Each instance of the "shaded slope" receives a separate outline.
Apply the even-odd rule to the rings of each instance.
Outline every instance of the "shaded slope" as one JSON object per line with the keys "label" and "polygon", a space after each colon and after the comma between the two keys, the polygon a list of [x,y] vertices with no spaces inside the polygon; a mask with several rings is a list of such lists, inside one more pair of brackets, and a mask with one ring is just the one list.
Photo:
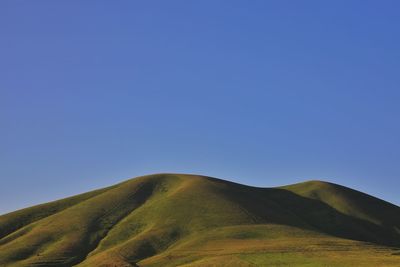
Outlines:
{"label": "shaded slope", "polygon": [[311,182],[278,188],[256,188],[204,176],[169,174],[160,174],[141,177],[127,181],[109,188],[52,203],[34,207],[0,216],[0,226],[8,226],[0,229],[6,234],[0,240],[0,266],[70,266],[76,264],[80,266],[133,266],[138,263],[145,265],[158,264],[162,266],[171,261],[170,255],[200,247],[214,238],[223,240],[235,237],[262,240],[275,235],[284,238],[291,238],[296,235],[304,237],[301,241],[308,239],[322,240],[328,238],[332,243],[344,239],[360,240],[387,246],[400,246],[400,222],[400,208],[362,193],[344,187],[322,182]]}
{"label": "shaded slope", "polygon": [[347,215],[368,221],[375,224],[387,227],[395,227],[400,225],[400,218],[399,207],[385,201],[355,190],[339,185],[332,183],[320,181],[310,181],[282,187],[280,188],[285,189],[304,197],[320,201]]}
{"label": "shaded slope", "polygon": [[367,229],[363,232],[370,237],[366,239],[361,236],[357,239],[380,243],[388,245],[399,246],[400,242],[399,236],[400,234],[400,211],[399,207],[382,200],[358,191],[337,184],[319,181],[311,181],[287,186],[281,188],[292,192],[300,196],[323,203],[343,214],[362,223]]}

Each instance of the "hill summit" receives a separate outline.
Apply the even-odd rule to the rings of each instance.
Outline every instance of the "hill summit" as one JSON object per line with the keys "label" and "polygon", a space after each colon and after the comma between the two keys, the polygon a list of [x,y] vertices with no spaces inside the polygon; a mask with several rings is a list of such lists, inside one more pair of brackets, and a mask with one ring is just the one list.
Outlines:
{"label": "hill summit", "polygon": [[0,266],[223,266],[400,266],[400,207],[352,189],[328,182],[312,181],[275,188],[261,188],[248,186],[206,176],[175,174],[157,174],[135,178],[113,186],[64,199],[20,210],[0,216]]}

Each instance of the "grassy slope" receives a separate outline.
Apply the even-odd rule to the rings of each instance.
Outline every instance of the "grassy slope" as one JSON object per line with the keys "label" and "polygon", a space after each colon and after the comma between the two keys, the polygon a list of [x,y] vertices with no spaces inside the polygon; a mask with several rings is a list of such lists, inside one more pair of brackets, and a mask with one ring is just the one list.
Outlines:
{"label": "grassy slope", "polygon": [[24,226],[61,211],[78,203],[88,199],[108,190],[109,188],[105,188],[103,189],[97,190],[86,193],[63,199],[27,208],[19,210],[0,216],[0,239],[18,229]]}
{"label": "grassy slope", "polygon": [[302,183],[281,187],[282,188],[293,192],[301,196],[321,201],[329,205],[344,214],[368,221],[379,225],[393,228],[400,225],[399,207],[392,204],[349,188],[344,187],[336,184],[319,181],[311,181]]}
{"label": "grassy slope", "polygon": [[136,178],[109,188],[0,216],[0,266],[100,266],[175,266],[179,265],[202,266],[275,266],[293,264],[297,266],[343,266],[376,265],[400,266],[400,252],[396,249],[400,247],[400,208],[362,193],[337,185],[316,181],[278,188],[255,188],[203,176],[162,174]]}

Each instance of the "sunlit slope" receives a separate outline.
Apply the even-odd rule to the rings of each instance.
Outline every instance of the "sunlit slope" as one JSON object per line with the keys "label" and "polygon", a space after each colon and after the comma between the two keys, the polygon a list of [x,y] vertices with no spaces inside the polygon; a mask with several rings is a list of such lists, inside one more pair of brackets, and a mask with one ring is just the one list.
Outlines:
{"label": "sunlit slope", "polygon": [[[391,204],[350,189],[322,182],[311,182],[278,188],[255,188],[204,176],[169,174],[159,174],[136,178],[108,188],[0,216],[0,266],[175,266],[179,265],[208,266],[260,266],[270,264],[280,264],[285,261],[284,252],[288,264],[314,264],[319,254],[339,255],[344,248],[353,252],[345,263],[350,265],[354,255],[364,255],[364,260],[373,264],[373,259],[395,266],[396,260],[400,261],[396,248],[400,246],[400,208]],[[334,257],[326,262],[333,264],[342,264],[346,257],[342,256],[340,261]],[[306,256],[310,251],[315,254]]]}

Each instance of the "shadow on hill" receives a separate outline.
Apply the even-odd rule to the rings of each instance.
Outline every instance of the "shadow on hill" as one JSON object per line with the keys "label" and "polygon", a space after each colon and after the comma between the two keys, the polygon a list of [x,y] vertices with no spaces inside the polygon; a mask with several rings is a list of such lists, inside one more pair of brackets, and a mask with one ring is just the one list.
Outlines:
{"label": "shadow on hill", "polygon": [[212,178],[207,178],[211,181],[224,184],[218,192],[231,201],[240,205],[253,219],[255,223],[271,223],[292,226],[338,237],[360,241],[364,241],[387,246],[396,247],[400,247],[400,235],[391,224],[378,225],[371,222],[347,215],[342,213],[321,201],[300,196],[288,190],[275,188],[259,188],[249,187]]}
{"label": "shadow on hill", "polygon": [[[145,203],[152,195],[157,183],[156,181],[150,180],[150,182],[144,183],[138,186],[138,189],[128,199],[130,208],[125,210],[124,212],[117,212],[122,209],[123,211],[122,206],[126,205],[126,203],[121,203],[112,209],[108,210],[103,209],[102,215],[92,222],[88,229],[88,234],[85,241],[80,248],[78,246],[77,250],[71,254],[76,255],[71,263],[75,265],[85,260],[89,254],[97,248],[101,241],[108,233],[113,227],[128,215],[135,210]],[[115,217],[115,212],[120,213]],[[67,264],[66,266],[71,266]]]}
{"label": "shadow on hill", "polygon": [[344,214],[333,208],[327,204],[320,201],[300,196],[287,190],[281,189],[267,189],[268,198],[280,203],[285,208],[291,211],[304,221],[305,221],[315,229],[321,232],[334,236],[362,241],[365,241],[388,246],[400,247],[400,235],[393,229],[395,228],[385,225],[378,225],[371,222]]}

